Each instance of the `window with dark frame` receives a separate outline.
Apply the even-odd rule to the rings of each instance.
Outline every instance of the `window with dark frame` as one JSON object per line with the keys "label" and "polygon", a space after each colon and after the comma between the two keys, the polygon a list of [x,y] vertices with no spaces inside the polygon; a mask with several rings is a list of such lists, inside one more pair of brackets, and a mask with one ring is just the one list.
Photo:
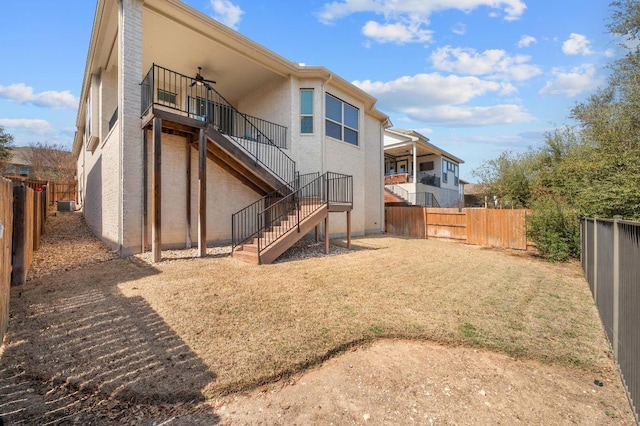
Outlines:
{"label": "window with dark frame", "polygon": [[305,134],[313,134],[313,101],[314,89],[300,89],[300,133]]}
{"label": "window with dark frame", "polygon": [[345,102],[334,96],[327,93],[325,97],[325,127],[326,135],[336,139],[338,139],[356,146],[359,146],[359,110],[355,107]]}
{"label": "window with dark frame", "polygon": [[434,170],[434,161],[426,161],[428,162],[424,162],[420,163],[420,171],[429,171]]}

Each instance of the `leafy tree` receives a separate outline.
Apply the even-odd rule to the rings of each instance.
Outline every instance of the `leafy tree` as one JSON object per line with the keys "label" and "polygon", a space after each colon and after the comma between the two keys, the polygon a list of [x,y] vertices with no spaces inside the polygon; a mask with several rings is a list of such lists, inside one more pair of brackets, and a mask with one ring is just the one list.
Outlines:
{"label": "leafy tree", "polygon": [[626,51],[625,56],[610,64],[611,73],[607,85],[573,108],[570,116],[577,122],[577,126],[558,129],[546,135],[543,146],[518,156],[506,151],[497,159],[490,161],[475,173],[492,193],[510,201],[515,206],[530,207],[535,211],[529,222],[529,233],[544,256],[551,260],[561,260],[578,255],[579,232],[577,217],[585,216],[611,217],[619,214],[628,219],[640,219],[640,42],[640,2],[633,0],[619,0],[611,3],[612,13],[608,28],[611,34],[620,37],[621,45]]}
{"label": "leafy tree", "polygon": [[10,134],[5,132],[4,128],[0,125],[0,169],[3,170],[6,163],[9,159],[11,155],[11,149],[13,146],[13,136]]}

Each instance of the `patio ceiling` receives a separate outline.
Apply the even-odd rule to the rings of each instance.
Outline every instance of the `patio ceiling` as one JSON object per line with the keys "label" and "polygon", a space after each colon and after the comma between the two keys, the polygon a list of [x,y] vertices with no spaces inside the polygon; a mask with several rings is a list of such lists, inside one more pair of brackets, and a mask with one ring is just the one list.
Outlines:
{"label": "patio ceiling", "polygon": [[286,79],[294,70],[295,65],[247,39],[234,31],[178,2],[146,1],[144,11],[143,72],[147,72],[153,63],[188,76],[194,76],[200,66],[204,78],[217,81],[216,89],[224,96],[232,102],[242,99],[246,95],[275,81]]}
{"label": "patio ceiling", "polygon": [[[400,144],[395,144],[392,146],[385,146],[384,151],[385,155],[387,155],[398,158],[399,157],[412,156],[413,142],[404,142]],[[440,153],[427,146],[417,141],[417,156],[436,155]]]}

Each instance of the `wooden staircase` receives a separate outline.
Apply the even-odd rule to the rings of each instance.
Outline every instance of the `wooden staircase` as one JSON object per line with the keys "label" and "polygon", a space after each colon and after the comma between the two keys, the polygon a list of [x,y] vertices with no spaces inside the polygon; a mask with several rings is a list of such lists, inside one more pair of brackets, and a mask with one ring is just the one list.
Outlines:
{"label": "wooden staircase", "polygon": [[254,159],[247,151],[240,148],[238,143],[234,142],[211,125],[206,127],[208,157],[220,165],[246,185],[262,194],[266,194],[282,186],[286,182],[259,162]]}
{"label": "wooden staircase", "polygon": [[[268,264],[273,262],[289,248],[312,230],[319,224],[326,219],[329,211],[327,203],[322,204],[318,199],[309,198],[301,200],[299,208],[294,210],[270,227],[260,233],[259,237],[253,238],[250,242],[237,246],[233,251],[233,257],[240,260],[256,264]],[[299,214],[301,220],[297,226]]]}

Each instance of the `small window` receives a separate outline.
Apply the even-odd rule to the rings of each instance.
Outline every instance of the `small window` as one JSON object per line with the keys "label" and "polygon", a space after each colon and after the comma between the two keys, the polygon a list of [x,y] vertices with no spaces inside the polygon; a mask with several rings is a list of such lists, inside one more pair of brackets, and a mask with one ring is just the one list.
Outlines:
{"label": "small window", "polygon": [[28,176],[29,172],[28,166],[20,166],[19,169],[19,175],[22,176]]}
{"label": "small window", "polygon": [[326,135],[357,146],[359,145],[359,110],[355,107],[327,93],[325,97],[325,127]]}
{"label": "small window", "polygon": [[300,126],[300,132],[304,134],[313,134],[313,96],[314,92],[313,89],[300,89],[300,115],[301,119]]}
{"label": "small window", "polygon": [[170,92],[162,89],[158,89],[157,92],[157,96],[158,102],[169,104],[176,105],[177,95],[176,93]]}
{"label": "small window", "polygon": [[426,161],[428,162],[424,162],[420,163],[420,171],[429,171],[434,170],[434,162],[432,161]]}

